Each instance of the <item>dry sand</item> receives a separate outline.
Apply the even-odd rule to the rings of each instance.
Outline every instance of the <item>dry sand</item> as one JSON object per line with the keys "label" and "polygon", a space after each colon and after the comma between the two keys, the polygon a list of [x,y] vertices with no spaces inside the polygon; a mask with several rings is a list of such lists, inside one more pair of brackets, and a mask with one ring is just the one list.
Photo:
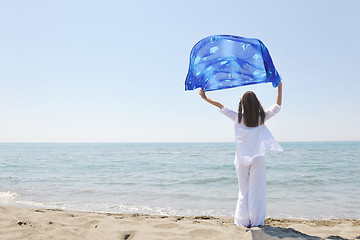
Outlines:
{"label": "dry sand", "polygon": [[222,240],[233,239],[279,239],[283,240],[292,239],[360,239],[360,220],[347,220],[343,219],[325,220],[274,219],[267,219],[265,226],[248,229],[235,226],[232,218],[194,217],[160,216],[137,214],[116,214],[70,211],[51,209],[34,209],[10,207],[0,207],[0,240],[19,239],[89,239],[121,239],[135,240],[158,239],[174,240],[179,239],[212,239]]}

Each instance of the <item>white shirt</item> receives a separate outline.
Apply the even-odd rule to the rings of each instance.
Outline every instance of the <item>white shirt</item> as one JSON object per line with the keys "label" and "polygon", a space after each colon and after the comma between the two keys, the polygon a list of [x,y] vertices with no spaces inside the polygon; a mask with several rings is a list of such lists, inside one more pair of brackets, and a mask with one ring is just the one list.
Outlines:
{"label": "white shirt", "polygon": [[[219,111],[234,121],[235,139],[236,150],[235,165],[237,168],[240,164],[246,166],[250,165],[255,156],[264,156],[267,149],[275,152],[282,152],[283,150],[279,144],[274,138],[269,130],[265,124],[261,125],[257,127],[248,127],[243,124],[243,120],[239,125],[238,120],[238,113],[225,106]],[[281,106],[275,104],[265,111],[265,116],[264,123],[268,120],[281,110]]]}

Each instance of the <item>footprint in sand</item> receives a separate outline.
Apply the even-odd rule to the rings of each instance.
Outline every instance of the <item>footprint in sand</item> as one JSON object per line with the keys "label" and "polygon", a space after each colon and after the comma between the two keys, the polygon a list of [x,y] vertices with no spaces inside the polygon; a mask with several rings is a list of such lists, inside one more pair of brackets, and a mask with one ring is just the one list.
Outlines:
{"label": "footprint in sand", "polygon": [[174,223],[170,223],[166,224],[159,224],[154,226],[154,228],[160,228],[169,229],[178,228],[179,226],[178,224]]}

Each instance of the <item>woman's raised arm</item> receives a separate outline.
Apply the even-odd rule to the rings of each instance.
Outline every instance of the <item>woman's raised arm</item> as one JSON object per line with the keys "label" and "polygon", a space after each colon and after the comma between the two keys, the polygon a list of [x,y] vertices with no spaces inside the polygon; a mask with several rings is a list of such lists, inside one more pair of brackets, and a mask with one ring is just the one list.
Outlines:
{"label": "woman's raised arm", "polygon": [[209,98],[207,98],[207,97],[204,90],[200,89],[199,91],[199,95],[206,101],[211,104],[219,108],[220,109],[221,109],[225,106],[224,105],[217,101],[213,100]]}
{"label": "woman's raised arm", "polygon": [[282,102],[282,82],[280,82],[280,84],[278,86],[278,90],[276,102],[277,105],[281,106]]}

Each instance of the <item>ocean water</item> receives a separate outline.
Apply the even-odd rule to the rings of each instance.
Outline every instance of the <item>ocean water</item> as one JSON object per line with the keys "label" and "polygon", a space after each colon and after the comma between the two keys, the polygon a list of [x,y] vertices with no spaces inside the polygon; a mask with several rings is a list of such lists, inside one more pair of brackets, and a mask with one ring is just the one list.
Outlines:
{"label": "ocean water", "polygon": [[[233,216],[237,200],[238,188],[236,173],[233,165],[235,148],[233,143],[143,143],[43,144],[9,144],[1,143],[0,148],[0,205],[29,206],[118,213],[140,213],[189,216],[201,215],[222,216]],[[360,218],[360,142],[310,142],[308,143],[281,143],[284,149],[282,154],[266,154],[267,172],[267,217],[319,219],[336,218]]]}

